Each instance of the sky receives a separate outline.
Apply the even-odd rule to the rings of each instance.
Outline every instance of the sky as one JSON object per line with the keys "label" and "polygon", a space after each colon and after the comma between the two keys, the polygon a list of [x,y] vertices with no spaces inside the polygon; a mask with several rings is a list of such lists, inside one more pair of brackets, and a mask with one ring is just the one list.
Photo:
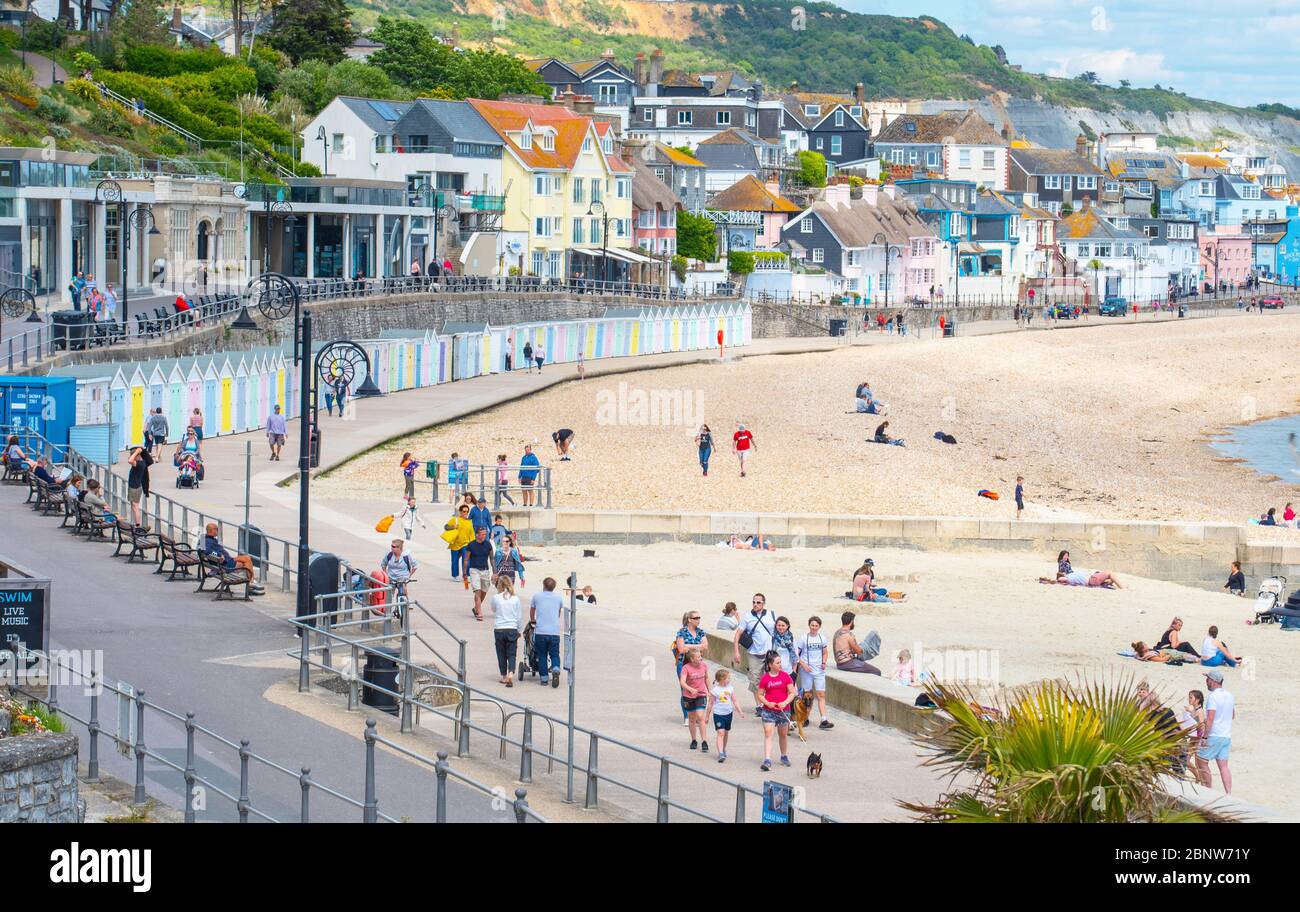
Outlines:
{"label": "sky", "polygon": [[1242,3],[1166,0],[830,0],[854,12],[900,16],[929,15],[946,23],[957,34],[969,34],[979,45],[1002,45],[1011,61],[1028,71],[1070,77],[1091,69],[1110,86],[1126,78],[1137,88],[1159,84],[1191,95],[1245,106],[1274,101],[1300,107],[1300,81],[1295,78],[1300,61],[1300,0],[1259,0]]}

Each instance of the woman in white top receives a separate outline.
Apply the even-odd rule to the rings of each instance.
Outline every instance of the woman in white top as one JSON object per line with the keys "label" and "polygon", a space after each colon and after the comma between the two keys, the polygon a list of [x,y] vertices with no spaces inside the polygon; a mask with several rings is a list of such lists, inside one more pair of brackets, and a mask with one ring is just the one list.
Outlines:
{"label": "woman in white top", "polygon": [[833,728],[833,724],[827,718],[826,705],[826,661],[831,646],[821,633],[822,620],[814,615],[808,622],[808,632],[796,642],[795,646],[798,659],[798,676],[800,690],[805,693],[811,691],[815,693],[821,721],[819,727],[824,730]]}
{"label": "woman in white top", "polygon": [[492,596],[490,602],[494,616],[494,640],[500,674],[499,682],[513,688],[513,671],[515,666],[517,645],[522,625],[522,612],[519,598],[515,595],[511,579],[506,576],[498,576],[495,582],[496,591]]}
{"label": "woman in white top", "polygon": [[417,523],[423,528],[427,530],[427,526],[418,514],[416,497],[408,497],[404,508],[399,517],[400,524],[407,542],[412,540],[414,528]]}

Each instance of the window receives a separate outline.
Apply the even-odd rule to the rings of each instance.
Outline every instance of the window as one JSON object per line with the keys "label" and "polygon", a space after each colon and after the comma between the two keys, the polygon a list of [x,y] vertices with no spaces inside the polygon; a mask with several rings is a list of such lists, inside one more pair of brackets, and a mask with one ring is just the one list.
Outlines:
{"label": "window", "polygon": [[676,121],[679,126],[688,125],[692,125],[693,121],[693,112],[686,110],[678,110]]}
{"label": "window", "polygon": [[615,231],[615,236],[619,238],[625,238],[627,233],[626,224],[626,220],[620,218],[611,221],[611,223],[614,227]]}
{"label": "window", "polygon": [[1095,175],[1078,175],[1075,180],[1076,187],[1080,190],[1095,190],[1097,185],[1097,179]]}
{"label": "window", "polygon": [[553,192],[555,196],[563,195],[563,185],[564,175],[554,175],[552,178]]}
{"label": "window", "polygon": [[602,201],[602,182],[597,178],[590,178],[590,199],[592,203]]}
{"label": "window", "polygon": [[555,149],[554,136],[548,132],[541,135],[541,146],[543,150],[552,151]]}
{"label": "window", "polygon": [[1152,191],[1152,185],[1150,181],[1138,181],[1137,186],[1138,192],[1144,194],[1150,194]]}
{"label": "window", "polygon": [[861,263],[861,251],[857,250],[848,250],[846,253],[846,265],[852,267],[858,267]]}
{"label": "window", "polygon": [[1261,189],[1258,185],[1250,184],[1242,187],[1242,195],[1243,199],[1257,200],[1261,198]]}
{"label": "window", "polygon": [[1200,181],[1200,196],[1214,196],[1214,181]]}
{"label": "window", "polygon": [[532,149],[532,132],[526,130],[521,133],[519,145],[521,149]]}
{"label": "window", "polygon": [[548,256],[548,274],[552,277],[562,277],[563,273],[562,268],[562,251],[551,251]]}
{"label": "window", "polygon": [[824,147],[824,137],[817,137],[815,141],[815,150],[822,150]]}
{"label": "window", "polygon": [[746,126],[752,128],[756,125],[756,113],[752,112],[746,112]]}
{"label": "window", "polygon": [[340,133],[334,133],[332,136],[331,147],[333,152],[340,153],[343,151],[344,143],[344,134]]}
{"label": "window", "polygon": [[1105,185],[1105,192],[1110,193],[1116,193],[1120,191],[1120,186],[1119,182],[1111,181],[1107,181]]}
{"label": "window", "polygon": [[856,118],[861,117],[862,113],[862,107],[859,105],[855,105],[850,108],[850,115]]}
{"label": "window", "polygon": [[806,104],[804,107],[805,116],[816,117],[820,116],[820,105],[814,104]]}
{"label": "window", "polygon": [[812,234],[814,226],[812,220],[809,218],[804,218],[800,223],[800,234]]}
{"label": "window", "polygon": [[666,181],[666,172],[665,168],[657,167],[654,171],[656,178],[662,181]]}
{"label": "window", "polygon": [[927,152],[926,159],[927,166],[931,168],[937,168],[940,164],[940,154],[938,150],[931,150]]}
{"label": "window", "polygon": [[1091,244],[1081,243],[1077,247],[1077,256],[1082,257],[1089,257],[1091,254]]}
{"label": "window", "polygon": [[651,229],[655,227],[655,223],[654,212],[649,210],[640,210],[637,214],[637,227],[641,229]]}
{"label": "window", "polygon": [[1058,175],[1044,175],[1044,189],[1052,190],[1053,189],[1061,189],[1061,177]]}
{"label": "window", "polygon": [[575,218],[573,222],[573,244],[580,244],[584,243],[584,225],[583,220]]}
{"label": "window", "polygon": [[832,156],[838,156],[842,155],[842,137],[838,135],[831,136],[831,152]]}
{"label": "window", "polygon": [[994,168],[996,164],[996,159],[995,150],[983,150],[983,168],[988,169]]}
{"label": "window", "polygon": [[1129,230],[1129,219],[1126,217],[1118,217],[1114,219],[1114,224],[1117,229],[1124,230]]}
{"label": "window", "polygon": [[835,127],[843,127],[845,120],[845,114],[842,109],[838,109],[835,113]]}
{"label": "window", "polygon": [[593,217],[590,221],[590,233],[591,243],[596,244],[601,243],[601,220]]}
{"label": "window", "polygon": [[1107,258],[1112,257],[1112,246],[1108,244],[1098,244],[1096,247],[1096,257]]}
{"label": "window", "polygon": [[549,175],[539,174],[535,176],[535,195],[540,196],[545,196],[551,194]]}
{"label": "window", "polygon": [[584,140],[581,149],[582,153],[591,153],[594,149],[594,145],[591,137],[588,135]]}
{"label": "window", "polygon": [[619,87],[617,84],[600,84],[598,87],[598,96],[602,105],[611,105],[618,103]]}
{"label": "window", "polygon": [[626,199],[630,197],[630,179],[626,178],[617,178],[616,183],[616,197],[619,199]]}
{"label": "window", "polygon": [[1063,191],[1070,191],[1072,183],[1072,175],[1063,175],[1061,178],[1061,187]]}
{"label": "window", "polygon": [[971,168],[971,150],[967,148],[958,149],[958,165],[962,168]]}
{"label": "window", "polygon": [[550,226],[548,217],[535,217],[534,233],[538,236],[543,237],[549,236],[549,228]]}
{"label": "window", "polygon": [[541,275],[543,271],[543,251],[534,251],[532,254],[532,275]]}
{"label": "window", "polygon": [[720,111],[722,110],[716,112],[716,121],[717,125],[724,126],[731,124],[731,111]]}
{"label": "window", "polygon": [[651,122],[653,119],[653,110],[650,108],[645,108],[642,112],[644,122]]}
{"label": "window", "polygon": [[914,149],[909,150],[909,164],[914,165],[918,163],[919,157],[919,151]]}
{"label": "window", "polygon": [[1062,211],[1062,204],[1058,201],[1046,201],[1042,203],[1042,207],[1053,214],[1055,216],[1060,216]]}
{"label": "window", "polygon": [[890,161],[895,164],[904,164],[904,150],[900,148],[893,148],[890,152]]}
{"label": "window", "polygon": [[578,203],[584,202],[584,179],[580,177],[573,177],[573,191],[572,198],[573,202]]}
{"label": "window", "polygon": [[811,252],[812,256],[812,261],[815,263],[824,263],[824,248],[813,248]]}
{"label": "window", "polygon": [[1157,225],[1147,225],[1143,228],[1146,238],[1159,238],[1159,230]]}

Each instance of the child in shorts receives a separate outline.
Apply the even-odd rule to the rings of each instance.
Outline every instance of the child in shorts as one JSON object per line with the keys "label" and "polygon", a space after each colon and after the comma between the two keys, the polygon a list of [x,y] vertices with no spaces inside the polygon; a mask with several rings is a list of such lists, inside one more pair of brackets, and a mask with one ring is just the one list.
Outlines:
{"label": "child in shorts", "polygon": [[712,716],[715,729],[715,736],[719,764],[727,760],[727,745],[732,724],[733,715],[738,714],[743,718],[743,714],[735,697],[734,687],[730,684],[731,674],[727,669],[718,669],[715,674],[713,686],[710,688],[708,709]]}

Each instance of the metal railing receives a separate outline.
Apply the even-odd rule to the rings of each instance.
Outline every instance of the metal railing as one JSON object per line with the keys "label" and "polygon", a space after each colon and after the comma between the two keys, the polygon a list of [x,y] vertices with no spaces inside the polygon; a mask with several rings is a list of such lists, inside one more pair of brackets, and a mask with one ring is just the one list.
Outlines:
{"label": "metal railing", "polygon": [[659,285],[646,283],[612,282],[577,278],[565,279],[528,276],[483,277],[479,276],[391,276],[382,278],[331,278],[297,279],[304,302],[342,298],[405,294],[540,294],[553,296],[559,294],[600,295],[654,300],[693,301],[717,298],[734,298],[735,292],[724,283],[687,290],[678,288],[666,289]]}
{"label": "metal railing", "polygon": [[[402,615],[402,632],[382,639],[402,638],[399,657],[375,644],[377,637],[348,638],[337,625],[324,626],[325,615],[289,619],[301,636],[298,650],[287,654],[299,661],[299,692],[311,692],[313,669],[342,679],[349,684],[349,711],[359,707],[352,694],[359,690],[385,695],[397,703],[401,732],[415,733],[414,712],[450,723],[458,758],[470,755],[471,734],[476,732],[497,743],[501,759],[510,748],[519,751],[519,782],[532,783],[536,757],[548,760],[548,775],[558,763],[568,774],[571,789],[574,773],[583,777],[583,808],[599,809],[601,784],[612,786],[653,803],[656,823],[667,823],[673,810],[697,819],[717,823],[745,823],[750,799],[763,800],[761,791],[653,751],[474,687],[462,678],[454,678],[410,659],[410,611]],[[727,802],[734,802],[732,813],[725,818],[673,797],[671,788],[673,770],[697,778],[725,793]],[[658,780],[655,786],[628,781],[600,769],[601,750],[616,750],[633,758],[646,761],[645,774]],[[400,691],[369,681],[361,686],[355,679],[362,655],[397,664]],[[421,699],[416,692],[417,675],[430,679],[434,688],[456,691],[455,709]],[[585,739],[586,763],[576,759],[582,753],[575,744],[573,755],[556,753],[553,733],[557,727]],[[474,721],[471,710],[473,703],[489,703],[499,708],[502,720],[500,731]],[[827,823],[838,822],[831,815],[797,805],[796,813],[813,821]],[[546,748],[535,741],[532,731],[540,719],[553,729]],[[345,647],[351,657],[347,667],[337,669],[328,658]],[[517,717],[522,720],[519,738],[509,735],[509,721]]]}
{"label": "metal railing", "polygon": [[[425,465],[425,473],[414,478],[417,490],[425,486],[430,488],[429,503],[439,503],[446,494],[447,503],[454,505],[465,493],[475,493],[479,501],[486,501],[489,491],[493,496],[493,511],[502,510],[504,501],[510,501],[512,508],[519,505],[511,495],[530,493],[536,495],[534,506],[544,509],[552,508],[552,491],[551,466],[539,466],[472,464],[460,468],[435,460],[429,460]],[[534,484],[526,485],[518,480],[520,471],[531,471],[537,473]],[[507,473],[507,481],[503,484],[498,481],[500,471]]]}
{"label": "metal railing", "polygon": [[[87,782],[100,782],[100,736],[135,759],[132,805],[144,805],[150,798],[146,784],[146,759],[182,777],[184,823],[195,823],[200,804],[205,807],[208,793],[227,799],[237,812],[239,823],[248,823],[253,818],[267,822],[311,823],[313,799],[318,795],[337,801],[359,812],[362,823],[401,822],[403,815],[400,806],[391,815],[378,807],[376,744],[432,767],[435,773],[435,823],[447,822],[447,780],[453,780],[500,801],[500,791],[452,769],[443,751],[433,760],[378,734],[375,719],[367,719],[362,737],[364,746],[364,795],[359,800],[312,777],[311,769],[305,765],[296,771],[252,750],[250,739],[232,740],[197,722],[195,712],[179,713],[146,699],[146,693],[127,684],[106,682],[101,669],[86,671],[55,656],[17,644],[18,658],[41,662],[49,670],[49,683],[44,696],[16,685],[11,689],[63,719],[71,720],[86,729],[88,741]],[[254,801],[253,770],[258,769],[297,782],[301,794],[298,815],[293,820],[277,818]],[[212,753],[234,755],[239,761],[238,795],[199,771],[200,758],[206,766]],[[175,752],[151,749],[146,736],[158,722],[183,726],[185,741],[184,764],[173,759]],[[85,719],[59,703],[57,679],[70,676],[88,691],[89,710]],[[106,691],[115,698],[128,724],[116,733],[105,729],[101,721],[101,694]],[[517,788],[511,807],[517,823],[548,821],[528,806],[526,788]]]}

